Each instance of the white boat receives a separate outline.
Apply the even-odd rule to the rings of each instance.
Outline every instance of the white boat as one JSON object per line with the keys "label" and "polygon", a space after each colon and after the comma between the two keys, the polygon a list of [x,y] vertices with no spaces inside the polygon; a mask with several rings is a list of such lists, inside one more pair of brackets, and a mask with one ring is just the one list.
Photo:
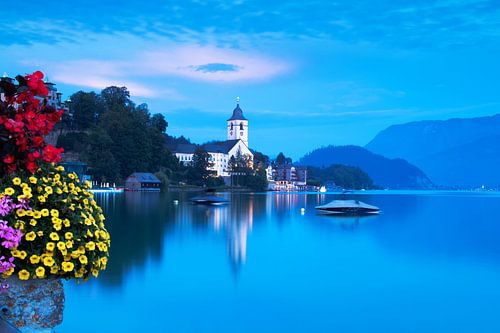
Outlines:
{"label": "white boat", "polygon": [[220,205],[227,204],[229,201],[225,199],[217,196],[209,195],[199,195],[201,196],[196,196],[192,198],[191,199],[192,202],[196,204],[215,205]]}
{"label": "white boat", "polygon": [[109,187],[107,188],[96,188],[90,189],[90,192],[97,193],[120,193],[124,192],[124,190],[123,188]]}
{"label": "white boat", "polygon": [[319,212],[327,214],[348,215],[368,215],[379,214],[380,210],[378,207],[367,204],[357,200],[334,200],[329,203],[324,205],[317,206],[315,207]]}
{"label": "white boat", "polygon": [[325,186],[321,186],[319,190],[319,192],[323,193],[327,192],[327,190]]}

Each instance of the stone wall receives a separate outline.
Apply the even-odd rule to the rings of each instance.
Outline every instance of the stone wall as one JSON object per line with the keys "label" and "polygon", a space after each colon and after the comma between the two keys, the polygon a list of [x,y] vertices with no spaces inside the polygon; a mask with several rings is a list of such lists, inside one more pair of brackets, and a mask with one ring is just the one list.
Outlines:
{"label": "stone wall", "polygon": [[62,323],[65,296],[63,285],[60,279],[46,279],[22,281],[13,277],[3,281],[3,284],[8,284],[8,288],[3,288],[0,292],[0,310],[2,318],[16,327],[23,333],[31,333],[52,332],[52,328]]}

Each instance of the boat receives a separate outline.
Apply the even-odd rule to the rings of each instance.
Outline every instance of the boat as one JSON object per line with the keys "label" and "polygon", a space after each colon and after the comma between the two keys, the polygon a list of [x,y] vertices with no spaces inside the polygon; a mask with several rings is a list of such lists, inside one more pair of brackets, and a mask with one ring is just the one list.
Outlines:
{"label": "boat", "polygon": [[321,186],[319,190],[319,192],[323,193],[327,192],[327,190],[325,186]]}
{"label": "boat", "polygon": [[199,195],[201,196],[196,196],[192,198],[191,199],[192,202],[196,204],[215,205],[222,205],[228,203],[229,201],[223,198],[217,196],[211,195]]}
{"label": "boat", "polygon": [[329,203],[315,207],[320,213],[342,215],[368,215],[379,214],[380,210],[378,207],[367,204],[357,200],[334,200]]}
{"label": "boat", "polygon": [[112,187],[108,187],[106,188],[94,188],[90,189],[90,192],[97,193],[122,193],[124,192],[124,188]]}

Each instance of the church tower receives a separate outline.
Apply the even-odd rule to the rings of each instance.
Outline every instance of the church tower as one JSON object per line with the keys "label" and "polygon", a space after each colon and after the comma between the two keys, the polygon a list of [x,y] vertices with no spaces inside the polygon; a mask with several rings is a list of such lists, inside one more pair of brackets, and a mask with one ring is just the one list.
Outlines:
{"label": "church tower", "polygon": [[248,148],[248,120],[244,117],[243,112],[239,105],[239,96],[236,100],[237,104],[235,109],[233,111],[232,117],[227,120],[227,140],[236,140],[241,139],[245,144]]}

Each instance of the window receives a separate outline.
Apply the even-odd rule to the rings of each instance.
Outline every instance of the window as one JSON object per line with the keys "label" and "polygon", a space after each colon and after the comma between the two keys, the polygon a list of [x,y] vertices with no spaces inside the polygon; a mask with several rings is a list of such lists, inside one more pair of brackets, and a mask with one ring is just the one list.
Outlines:
{"label": "window", "polygon": [[240,130],[241,130],[245,129],[243,127],[243,123],[240,123]]}

